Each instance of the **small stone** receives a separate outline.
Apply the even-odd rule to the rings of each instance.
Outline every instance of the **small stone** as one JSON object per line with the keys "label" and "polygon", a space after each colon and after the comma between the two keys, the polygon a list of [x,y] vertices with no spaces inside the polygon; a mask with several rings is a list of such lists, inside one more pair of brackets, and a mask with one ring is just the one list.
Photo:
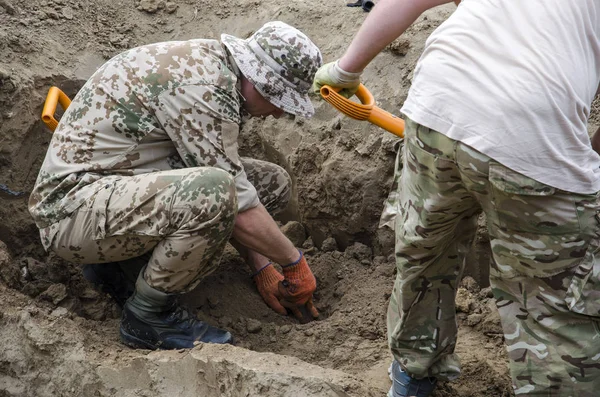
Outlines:
{"label": "small stone", "polygon": [[260,321],[253,319],[248,319],[246,325],[246,329],[248,333],[257,333],[261,331],[262,329],[262,325]]}
{"label": "small stone", "polygon": [[170,14],[176,11],[179,5],[173,2],[166,2],[165,9],[166,12]]}
{"label": "small stone", "polygon": [[475,326],[481,322],[483,317],[481,314],[472,314],[468,316],[466,320],[467,325],[471,326],[471,327]]}
{"label": "small stone", "polygon": [[461,281],[460,285],[465,288],[469,291],[473,293],[478,292],[480,288],[477,282],[473,277],[469,276],[465,276]]}
{"label": "small stone", "polygon": [[73,11],[70,7],[66,7],[62,9],[62,14],[64,18],[68,20],[72,20],[74,17]]}
{"label": "small stone", "polygon": [[378,265],[386,263],[386,258],[387,257],[379,255],[381,256],[375,256],[373,259],[373,263],[377,264]]}
{"label": "small stone", "polygon": [[306,239],[306,232],[304,228],[300,222],[290,221],[281,228],[281,230],[286,236],[294,245],[294,246],[298,247],[302,246]]}
{"label": "small stone", "polygon": [[96,290],[91,287],[86,287],[83,291],[79,296],[82,299],[87,299],[92,300],[99,299],[100,297],[100,293]]}
{"label": "small stone", "polygon": [[361,259],[361,264],[365,266],[371,266],[372,263],[368,260],[367,259],[363,259],[362,261]]}
{"label": "small stone", "polygon": [[290,325],[284,325],[279,328],[279,332],[282,334],[286,334],[290,332],[292,328],[292,326]]}
{"label": "small stone", "polygon": [[25,266],[30,275],[33,280],[47,279],[48,269],[48,265],[35,259],[30,257],[26,257],[21,260],[22,266]]}
{"label": "small stone", "polygon": [[64,317],[68,315],[68,311],[66,308],[62,307],[58,307],[50,313],[51,318],[52,317],[59,318]]}
{"label": "small stone", "polygon": [[332,237],[329,237],[324,240],[322,244],[321,249],[323,252],[330,252],[338,250],[338,248],[336,240]]}
{"label": "small stone", "polygon": [[51,284],[40,296],[40,298],[51,301],[55,305],[59,303],[67,297],[66,285],[62,284]]}
{"label": "small stone", "polygon": [[227,316],[223,316],[219,321],[220,325],[224,327],[229,327],[231,326],[233,322],[232,318]]}
{"label": "small stone", "polygon": [[314,332],[312,329],[307,329],[304,331],[304,335],[307,336],[313,336]]}
{"label": "small stone", "polygon": [[45,10],[47,16],[52,19],[57,20],[61,19],[60,18],[60,16],[58,12],[54,10]]}
{"label": "small stone", "polygon": [[492,298],[494,297],[493,292],[491,287],[487,287],[483,289],[482,289],[480,293],[482,295],[488,298]]}
{"label": "small stone", "polygon": [[411,46],[410,41],[405,38],[398,38],[391,43],[385,48],[392,53],[392,54],[400,56],[404,56],[407,54],[410,47]]}
{"label": "small stone", "polygon": [[109,37],[109,42],[114,45],[119,44],[124,38],[124,36],[120,34],[111,34]]}
{"label": "small stone", "polygon": [[159,7],[159,1],[157,0],[141,0],[138,7],[139,10],[144,11],[150,13],[155,13],[158,11]]}
{"label": "small stone", "polygon": [[372,252],[371,248],[361,243],[357,242],[352,245],[346,248],[345,254],[349,257],[352,257],[360,261],[365,260],[371,260],[372,256]]}
{"label": "small stone", "polygon": [[464,313],[470,313],[474,303],[470,293],[464,288],[459,288],[457,292],[455,302],[456,300],[456,311]]}
{"label": "small stone", "polygon": [[308,237],[302,245],[302,248],[306,250],[313,248],[314,248],[314,243],[311,237]]}
{"label": "small stone", "polygon": [[219,305],[220,302],[218,298],[214,297],[208,297],[207,300],[207,302],[210,308],[214,309],[215,308]]}

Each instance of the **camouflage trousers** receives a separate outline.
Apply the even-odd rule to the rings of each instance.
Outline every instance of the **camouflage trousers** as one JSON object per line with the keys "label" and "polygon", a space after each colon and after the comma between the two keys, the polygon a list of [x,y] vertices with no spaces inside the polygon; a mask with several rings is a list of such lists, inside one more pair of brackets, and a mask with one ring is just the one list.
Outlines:
{"label": "camouflage trousers", "polygon": [[454,300],[464,267],[464,258],[476,233],[478,213],[485,212],[492,253],[490,280],[501,319],[510,362],[510,370],[516,395],[541,396],[598,396],[600,388],[600,263],[594,259],[600,257],[599,196],[565,192],[537,182],[505,167],[470,147],[408,120],[399,184],[396,224],[396,263],[398,271],[388,310],[388,333],[390,347],[395,358],[407,372],[418,378],[431,376],[443,379],[454,379],[460,374],[460,364],[454,352],[457,334]]}
{"label": "camouflage trousers", "polygon": [[[68,261],[84,264],[123,261],[151,253],[144,277],[151,287],[169,293],[182,293],[192,289],[217,267],[225,246],[231,235],[237,210],[237,198],[234,181],[230,174],[220,169],[211,167],[201,167],[174,170],[123,177],[108,177],[96,182],[106,186],[68,217],[58,223],[51,250]],[[260,199],[270,211],[275,211],[285,207],[290,197],[291,181],[287,172],[277,165],[253,159],[242,159],[249,180],[256,188]]]}

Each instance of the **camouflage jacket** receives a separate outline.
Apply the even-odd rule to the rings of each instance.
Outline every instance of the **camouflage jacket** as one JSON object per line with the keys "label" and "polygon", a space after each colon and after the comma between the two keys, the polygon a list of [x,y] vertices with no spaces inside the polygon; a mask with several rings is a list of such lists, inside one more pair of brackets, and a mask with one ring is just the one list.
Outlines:
{"label": "camouflage jacket", "polygon": [[[188,167],[213,166],[225,169],[235,177],[240,211],[259,205],[256,190],[248,181],[238,154],[237,138],[239,131],[241,102],[236,86],[238,78],[221,43],[214,40],[190,40],[186,41],[158,43],[135,48],[115,56],[94,73],[72,101],[55,131],[29,201],[29,209],[39,228],[44,228],[61,220],[80,206],[101,187],[125,176]],[[101,179],[103,183],[93,183]]]}

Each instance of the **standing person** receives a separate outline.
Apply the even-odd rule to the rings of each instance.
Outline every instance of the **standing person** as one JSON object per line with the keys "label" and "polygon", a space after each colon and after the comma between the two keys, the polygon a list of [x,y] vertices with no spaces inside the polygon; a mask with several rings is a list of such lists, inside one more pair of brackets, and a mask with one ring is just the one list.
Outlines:
{"label": "standing person", "polygon": [[[196,40],[167,42],[142,46],[119,54],[104,65],[89,79],[67,109],[54,134],[29,202],[29,209],[40,229],[43,247],[74,263],[94,264],[88,273],[99,284],[113,284],[124,278],[110,273],[123,271],[112,263],[147,255],[148,262],[137,278],[133,295],[124,302],[120,331],[121,340],[132,347],[173,349],[193,347],[194,342],[231,343],[231,334],[193,318],[175,302],[177,295],[191,290],[218,265],[226,243],[231,239],[253,269],[255,283],[265,302],[278,313],[286,315],[286,307],[298,316],[304,305],[314,317],[319,315],[311,300],[317,284],[305,258],[281,232],[270,214],[284,208],[290,198],[291,182],[289,175],[278,165],[239,156],[237,139],[243,112],[255,117],[279,117],[285,113],[308,117],[314,113],[308,94],[314,74],[322,62],[320,51],[305,34],[282,22],[269,22],[245,40],[223,33],[220,40]],[[122,285],[109,285],[109,290],[123,297]],[[271,260],[283,265],[283,275],[272,266]]]}
{"label": "standing person", "polygon": [[[412,85],[401,111],[406,117],[405,145],[399,185],[396,224],[396,261],[398,272],[388,310],[389,345],[395,359],[392,366],[393,385],[388,396],[430,396],[438,379],[452,380],[460,374],[459,362],[454,352],[457,335],[454,300],[469,244],[475,235],[477,214],[484,211],[493,254],[490,280],[502,322],[515,394],[533,396],[597,396],[600,389],[600,295],[599,228],[600,155],[600,133],[594,135],[591,146],[586,125],[600,79],[600,4],[595,0],[464,0],[454,13],[430,35],[415,70]],[[317,90],[325,84],[342,88],[346,96],[355,92],[362,71],[384,47],[405,31],[424,10],[448,2],[443,0],[383,0],[374,7],[343,56],[318,70],[313,87]]]}

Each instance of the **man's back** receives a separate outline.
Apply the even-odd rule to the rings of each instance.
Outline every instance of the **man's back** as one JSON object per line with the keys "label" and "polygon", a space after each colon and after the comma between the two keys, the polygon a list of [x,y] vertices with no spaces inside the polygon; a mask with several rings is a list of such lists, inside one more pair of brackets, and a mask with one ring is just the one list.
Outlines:
{"label": "man's back", "polygon": [[453,15],[432,34],[416,70],[410,94],[403,111],[414,120],[475,148],[508,167],[539,181],[564,190],[586,193],[600,190],[600,157],[591,149],[586,127],[592,101],[600,79],[600,7],[595,0],[568,2],[557,0],[489,0],[483,1],[465,0]]}
{"label": "man's back", "polygon": [[[97,191],[98,184],[88,186],[101,178],[134,175],[186,166],[186,154],[178,151],[174,142],[183,138],[177,136],[177,127],[167,132],[157,114],[171,114],[176,120],[178,112],[202,111],[233,123],[239,123],[239,104],[235,90],[236,76],[228,69],[223,48],[217,40],[191,40],[189,41],[157,43],[132,49],[116,56],[103,65],[88,81],[73,100],[56,129],[30,201],[30,210],[39,227],[45,227],[61,219]],[[170,109],[161,98],[183,95],[187,87],[210,87],[198,103],[187,109]]]}

